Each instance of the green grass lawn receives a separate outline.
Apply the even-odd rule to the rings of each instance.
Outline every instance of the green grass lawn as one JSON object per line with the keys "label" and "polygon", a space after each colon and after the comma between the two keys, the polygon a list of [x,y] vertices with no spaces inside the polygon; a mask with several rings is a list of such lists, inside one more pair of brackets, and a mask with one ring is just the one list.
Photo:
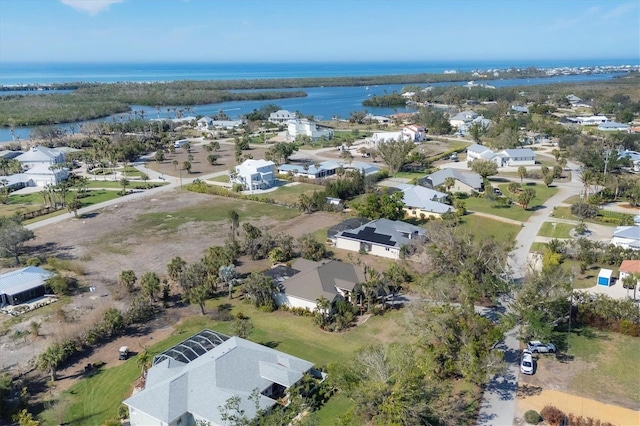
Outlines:
{"label": "green grass lawn", "polygon": [[421,172],[398,172],[392,177],[398,178],[402,178],[411,180],[426,177],[425,173]]}
{"label": "green grass lawn", "polygon": [[238,213],[241,221],[263,217],[269,217],[276,220],[287,220],[297,216],[301,213],[298,210],[281,206],[251,201],[228,199],[229,200],[218,204],[213,203],[205,209],[200,206],[186,208],[176,211],[168,212],[164,211],[142,214],[137,217],[137,224],[140,225],[140,229],[151,230],[151,229],[174,232],[182,225],[191,221],[211,222],[224,221],[228,220],[228,212],[235,209]]}
{"label": "green grass lawn", "polygon": [[463,217],[461,226],[469,232],[478,236],[492,236],[499,241],[505,241],[510,238],[514,238],[520,230],[520,226],[503,222],[485,217],[476,216],[472,214]]}
{"label": "green grass lawn", "polygon": [[[602,225],[614,227],[620,225],[624,219],[631,220],[632,215],[628,214],[604,210],[600,210],[597,217],[592,219],[585,219],[584,223],[594,223]],[[552,217],[555,217],[579,221],[579,218],[571,214],[570,207],[566,207],[556,207],[552,213]]]}
{"label": "green grass lawn", "polygon": [[108,180],[102,180],[99,176],[96,180],[90,179],[92,180],[87,181],[87,187],[91,189],[92,188],[107,188],[120,189],[122,188],[122,184],[118,181]]}
{"label": "green grass lawn", "polygon": [[573,377],[569,385],[571,391],[581,396],[585,396],[598,400],[614,400],[616,394],[633,400],[636,404],[640,404],[640,386],[638,386],[638,377],[636,373],[640,362],[640,338],[621,335],[589,328],[580,328],[571,333],[568,340],[568,353],[594,365],[580,372]]}
{"label": "green grass lawn", "polygon": [[[208,301],[206,311],[211,312],[221,304],[231,303],[233,314],[241,312],[250,318],[255,327],[248,339],[262,344],[267,343],[276,349],[313,362],[318,366],[325,366],[331,362],[339,362],[349,357],[359,348],[375,342],[401,341],[411,342],[413,337],[406,335],[402,324],[404,311],[391,311],[384,315],[372,317],[364,324],[344,333],[328,333],[315,326],[311,317],[298,317],[286,312],[278,311],[270,313],[262,312],[236,299],[229,301],[224,296],[219,299]],[[81,380],[64,393],[71,403],[64,420],[76,426],[101,424],[106,420],[115,416],[120,403],[130,394],[132,384],[141,372],[134,357],[113,367],[106,368],[94,376]],[[175,334],[165,341],[154,344],[149,349],[152,354],[156,354],[176,344],[204,328],[210,328],[223,333],[228,333],[230,322],[215,322],[207,316],[196,315],[178,326]],[[339,397],[318,413],[320,417],[326,419],[324,424],[340,415],[350,404],[348,400]],[[45,411],[41,417],[47,424],[54,424],[51,413]]]}
{"label": "green grass lawn", "polygon": [[[529,188],[533,188],[536,192],[536,196],[530,204],[528,210],[523,209],[519,206],[515,204],[507,205],[499,205],[494,201],[481,197],[476,198],[472,197],[463,200],[466,204],[468,210],[491,214],[523,222],[526,222],[533,213],[537,207],[542,206],[547,200],[558,192],[558,188],[554,187],[549,188],[544,185],[530,183],[524,185]],[[507,183],[497,185],[505,195],[510,196]],[[517,198],[517,195],[513,198]]]}
{"label": "green grass lawn", "polygon": [[538,234],[540,236],[544,237],[566,239],[570,238],[569,231],[574,228],[574,225],[563,223],[548,222],[544,222]]}
{"label": "green grass lawn", "polygon": [[224,183],[229,183],[229,176],[227,175],[220,175],[222,176],[217,176],[206,180]]}
{"label": "green grass lawn", "polygon": [[618,276],[618,267],[604,264],[598,264],[590,265],[583,274],[580,270],[580,261],[567,259],[562,263],[562,267],[568,272],[573,274],[574,278],[573,283],[573,289],[583,289],[592,287],[596,285],[596,282],[599,271],[603,268],[612,270],[614,278]]}
{"label": "green grass lawn", "polygon": [[547,247],[547,244],[542,242],[533,242],[531,246],[530,252],[533,252],[542,254],[546,251]]}
{"label": "green grass lawn", "polygon": [[294,185],[289,184],[278,188],[277,190],[266,194],[268,197],[280,202],[287,204],[293,204],[297,202],[301,194],[312,195],[314,191],[320,192],[324,190],[324,186],[305,183],[299,183]]}

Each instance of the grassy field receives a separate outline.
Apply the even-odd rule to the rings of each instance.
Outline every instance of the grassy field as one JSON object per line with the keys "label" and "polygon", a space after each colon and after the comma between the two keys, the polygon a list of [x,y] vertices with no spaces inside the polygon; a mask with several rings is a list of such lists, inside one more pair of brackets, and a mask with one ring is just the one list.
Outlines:
{"label": "grassy field", "polygon": [[175,232],[180,226],[192,221],[201,222],[211,222],[224,221],[228,220],[228,212],[235,209],[238,213],[241,221],[245,221],[249,219],[257,219],[261,217],[269,217],[275,220],[287,220],[297,216],[301,213],[298,210],[281,206],[250,201],[238,200],[230,200],[230,202],[226,202],[221,205],[212,204],[208,208],[204,209],[200,206],[188,208],[173,212],[157,212],[142,214],[137,217],[137,224],[143,229]]}
{"label": "grassy field", "polygon": [[[628,219],[633,215],[605,210],[600,210],[597,217],[593,219],[585,219],[584,223],[594,223],[602,225],[614,227],[619,225],[622,219]],[[552,216],[555,217],[579,221],[579,218],[571,214],[570,207],[555,207]]]}
{"label": "grassy field", "polygon": [[467,229],[468,232],[479,236],[492,236],[499,241],[505,241],[510,238],[514,238],[520,230],[520,226],[503,222],[497,220],[493,220],[489,218],[472,215],[467,215],[462,218],[462,222],[461,226]]}
{"label": "grassy field", "polygon": [[[233,314],[241,312],[250,318],[255,327],[250,336],[250,340],[263,344],[267,343],[281,351],[312,361],[318,366],[325,366],[331,362],[338,362],[348,357],[358,348],[376,342],[402,341],[409,342],[414,338],[403,333],[403,311],[392,311],[382,316],[371,317],[365,324],[344,333],[326,333],[313,324],[312,318],[295,316],[289,313],[278,311],[270,313],[261,312],[237,299],[230,301],[225,298],[208,302],[206,310],[211,313],[219,304],[231,303]],[[105,369],[94,376],[80,381],[64,393],[71,403],[64,420],[78,426],[102,424],[106,420],[115,416],[119,405],[130,393],[132,384],[140,373],[135,357],[115,367]],[[223,333],[228,333],[231,322],[215,322],[207,316],[198,315],[187,320],[177,327],[176,333],[172,337],[149,348],[152,354],[156,354],[176,344],[204,328],[210,328]],[[320,418],[333,419],[349,406],[349,401],[344,398],[338,398],[319,412]],[[43,412],[42,419],[48,424],[53,424],[50,412]]]}
{"label": "grassy field", "polygon": [[[37,192],[35,193],[10,195],[8,204],[0,205],[0,216],[9,216],[19,212],[24,213],[42,208],[43,204],[42,196]],[[119,197],[117,191],[105,190],[89,190],[89,196],[80,199],[83,208]],[[26,224],[35,222],[62,214],[67,213],[67,209],[62,209],[24,222]]]}
{"label": "grassy field", "polygon": [[[530,183],[525,186],[533,189],[537,192],[534,199],[530,204],[528,210],[524,210],[519,206],[515,204],[507,205],[498,205],[494,202],[485,198],[478,197],[478,198],[471,197],[464,200],[468,210],[491,214],[522,222],[526,222],[536,209],[544,204],[547,200],[558,192],[558,188],[553,187],[549,188],[544,185]],[[498,186],[505,195],[510,195],[507,188],[509,184],[499,184]]]}
{"label": "grassy field", "polygon": [[224,183],[229,183],[229,176],[227,175],[220,175],[222,176],[217,176],[206,180]]}
{"label": "grassy field", "polygon": [[618,277],[618,267],[610,265],[598,264],[590,265],[583,274],[580,270],[580,261],[567,259],[562,263],[562,267],[567,271],[571,273],[572,272],[574,277],[573,284],[573,289],[583,289],[595,286],[598,274],[601,268],[610,269],[613,271],[613,276]]}
{"label": "grassy field", "polygon": [[324,190],[324,186],[305,183],[298,183],[294,185],[288,184],[277,189],[276,191],[265,194],[270,198],[282,203],[293,204],[297,202],[301,194],[312,195],[314,191],[320,192]]}
{"label": "grassy field", "polygon": [[540,236],[544,237],[566,239],[570,238],[569,231],[574,228],[574,225],[564,223],[544,222],[538,234]]}
{"label": "grassy field", "polygon": [[533,252],[543,254],[546,250],[547,246],[546,243],[540,242],[533,242],[531,246],[530,252]]}
{"label": "grassy field", "polygon": [[640,404],[640,387],[638,383],[637,368],[640,361],[640,338],[605,332],[596,329],[584,328],[571,333],[568,340],[569,348],[569,354],[593,364],[593,366],[575,375],[569,385],[571,391],[581,396],[585,396],[598,400],[610,400],[617,395],[633,400],[636,404]]}

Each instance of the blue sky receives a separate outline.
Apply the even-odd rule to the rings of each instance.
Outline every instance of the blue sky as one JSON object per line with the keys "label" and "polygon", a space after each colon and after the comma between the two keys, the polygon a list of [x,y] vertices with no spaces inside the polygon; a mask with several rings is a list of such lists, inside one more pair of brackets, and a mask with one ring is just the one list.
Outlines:
{"label": "blue sky", "polygon": [[289,0],[285,1],[255,0],[0,0],[0,61],[85,62],[170,62],[177,61],[222,62],[440,61],[445,60],[635,59],[640,58],[640,2],[608,0],[513,0],[491,1],[451,0]]}

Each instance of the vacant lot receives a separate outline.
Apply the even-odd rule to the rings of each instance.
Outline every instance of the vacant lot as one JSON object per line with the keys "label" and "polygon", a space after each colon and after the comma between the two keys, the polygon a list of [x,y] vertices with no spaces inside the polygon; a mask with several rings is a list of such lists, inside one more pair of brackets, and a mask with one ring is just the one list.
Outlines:
{"label": "vacant lot", "polygon": [[[638,384],[637,367],[640,362],[640,338],[606,332],[586,327],[573,327],[571,333],[557,333],[555,339],[559,347],[559,354],[537,354],[536,370],[533,376],[520,375],[519,384],[541,389],[556,390],[582,397],[635,410],[640,410],[640,388]],[[567,412],[581,414],[580,407],[574,407],[573,411],[567,407],[557,407]],[[616,419],[603,419],[618,425]]]}
{"label": "vacant lot", "polygon": [[574,228],[574,225],[564,223],[548,222],[544,222],[538,234],[540,236],[544,237],[566,239],[570,238],[570,230]]}

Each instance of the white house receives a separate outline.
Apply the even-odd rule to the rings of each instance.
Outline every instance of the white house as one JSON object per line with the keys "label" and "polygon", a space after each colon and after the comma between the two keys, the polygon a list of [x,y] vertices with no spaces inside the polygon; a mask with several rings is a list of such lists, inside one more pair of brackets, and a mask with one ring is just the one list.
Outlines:
{"label": "white house", "polygon": [[367,140],[367,144],[375,146],[378,146],[378,144],[390,142],[391,141],[408,140],[408,136],[405,136],[402,130],[401,131],[387,132],[374,132],[370,139]]}
{"label": "white house", "polygon": [[567,120],[581,125],[588,126],[594,126],[609,122],[609,120],[606,116],[598,115],[594,115],[592,116],[588,116],[568,117]]}
{"label": "white house", "polygon": [[307,119],[296,119],[287,121],[287,138],[294,141],[299,136],[306,136],[315,141],[323,137],[327,139],[333,139],[334,131],[332,128],[320,125]]}
{"label": "white house", "polygon": [[[619,280],[621,281],[631,274],[635,273],[636,274],[640,274],[640,260],[623,260],[620,266],[619,271]],[[637,280],[636,285],[640,284],[640,279]]]}
{"label": "white house", "polygon": [[449,119],[450,125],[453,127],[458,128],[471,121],[478,117],[478,114],[474,111],[470,110],[468,111],[464,111],[459,113],[455,115]]}
{"label": "white house", "polygon": [[531,165],[535,165],[536,153],[532,150],[528,148],[521,148],[517,149],[507,149],[500,152],[498,154],[502,159],[502,166],[512,166]]}
{"label": "white house", "polygon": [[627,131],[629,130],[631,126],[627,124],[615,122],[616,121],[609,121],[598,125],[598,130],[603,131]]}
{"label": "white house", "polygon": [[286,110],[278,110],[278,111],[271,113],[268,119],[269,122],[277,124],[285,124],[291,120],[297,120],[297,115]]}
{"label": "white house", "polygon": [[336,260],[317,262],[304,259],[297,259],[290,267],[278,266],[266,272],[265,275],[272,277],[277,284],[279,290],[273,295],[277,305],[290,307],[307,309],[312,312],[316,310],[316,300],[324,298],[332,304],[339,299],[349,300],[352,292],[357,284],[366,282],[364,271],[362,267],[341,262]]}
{"label": "white house", "polygon": [[633,226],[618,226],[614,232],[611,244],[628,249],[640,250],[640,225],[635,225]]}
{"label": "white house", "polygon": [[403,139],[408,140],[415,142],[420,142],[426,139],[426,128],[422,126],[416,125],[407,125],[402,130],[402,135]]}
{"label": "white house", "polygon": [[364,121],[368,121],[372,122],[374,121],[380,124],[388,124],[392,122],[391,118],[386,116],[381,116],[369,114],[367,114],[364,119]]}
{"label": "white house", "polygon": [[68,169],[63,166],[65,162],[65,154],[61,150],[53,149],[42,146],[31,147],[30,150],[14,158],[21,162],[25,167],[24,175],[26,180],[24,186],[30,186],[33,184],[40,186],[55,185],[68,178]]}
{"label": "white house", "polygon": [[134,394],[123,402],[129,409],[129,421],[131,426],[192,426],[198,424],[216,426],[228,425],[223,408],[232,398],[237,400],[238,410],[249,420],[254,419],[261,410],[267,411],[288,396],[289,390],[300,383],[305,374],[324,380],[325,375],[314,369],[312,363],[266,346],[237,337],[231,337],[205,329],[155,357],[147,375],[144,389]]}
{"label": "white house", "polygon": [[512,149],[507,149],[496,153],[487,147],[477,144],[473,144],[467,148],[467,159],[471,161],[478,159],[494,161],[499,167],[508,166],[535,165],[536,153],[532,150],[528,148]]}
{"label": "white house", "polygon": [[358,252],[363,252],[378,256],[394,259],[400,258],[402,248],[412,240],[425,235],[425,229],[400,221],[394,221],[386,219],[377,219],[352,230],[344,230],[335,235],[335,239],[337,248]]}
{"label": "white house", "polygon": [[274,162],[261,159],[257,160],[253,159],[248,159],[241,164],[235,167],[235,172],[230,178],[231,183],[237,183],[242,184],[245,190],[249,190],[266,189],[272,187],[275,183],[275,164]]}
{"label": "white house", "polygon": [[340,168],[344,168],[342,164],[334,160],[329,160],[319,163],[318,165],[312,164],[303,165],[299,164],[283,164],[278,167],[278,174],[292,174],[295,176],[299,176],[306,177],[310,179],[317,179],[329,177],[335,175]]}
{"label": "white house", "polygon": [[215,120],[210,117],[203,117],[197,120],[197,125],[198,129],[204,130],[211,129],[232,129],[242,125],[244,121],[240,120]]}

